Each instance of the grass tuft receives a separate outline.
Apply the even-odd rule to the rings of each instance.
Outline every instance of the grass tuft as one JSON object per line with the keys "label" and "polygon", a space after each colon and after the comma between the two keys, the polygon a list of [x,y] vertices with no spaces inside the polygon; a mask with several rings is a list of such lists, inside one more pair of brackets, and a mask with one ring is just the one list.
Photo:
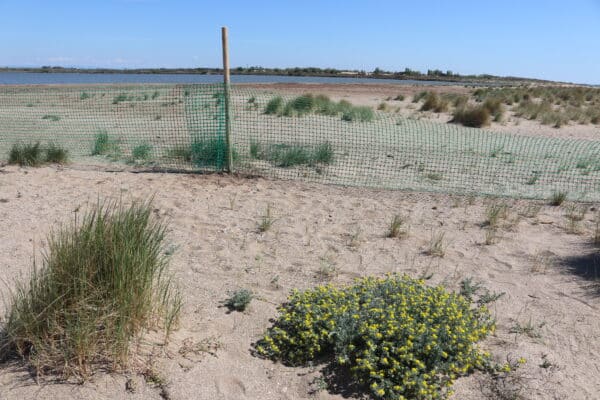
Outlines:
{"label": "grass tuft", "polygon": [[552,195],[550,199],[550,205],[555,206],[559,206],[566,200],[567,196],[567,192],[561,191],[557,191],[552,194]]}
{"label": "grass tuft", "polygon": [[42,150],[39,142],[34,143],[22,144],[18,143],[13,145],[10,150],[8,159],[8,163],[21,166],[39,166],[42,162]]}
{"label": "grass tuft", "polygon": [[145,143],[137,146],[133,148],[132,153],[132,155],[133,159],[138,160],[145,160],[149,159],[150,156],[152,151],[152,146],[149,144]]}
{"label": "grass tuft", "polygon": [[45,150],[45,161],[51,163],[63,164],[67,163],[68,159],[68,151],[65,149],[54,143],[50,143]]}
{"label": "grass tuft", "polygon": [[96,367],[115,369],[126,366],[130,355],[130,346],[146,328],[159,327],[168,335],[176,322],[181,306],[181,299],[167,273],[168,260],[162,251],[166,227],[160,222],[153,220],[151,202],[139,202],[127,207],[118,201],[96,206],[80,219],[76,216],[72,224],[58,228],[48,236],[48,247],[43,257],[42,268],[34,266],[28,284],[18,283],[13,293],[0,347],[0,358],[18,354],[31,364],[39,374],[56,373],[64,378],[75,377],[83,380],[90,376]]}
{"label": "grass tuft", "polygon": [[404,237],[409,233],[405,225],[405,219],[399,215],[395,215],[390,223],[389,229],[386,237],[393,238],[400,238]]}
{"label": "grass tuft", "polygon": [[490,123],[490,113],[488,109],[481,106],[476,107],[468,107],[456,109],[453,114],[453,118],[450,122],[458,123],[468,127],[477,127],[477,128],[489,125]]}

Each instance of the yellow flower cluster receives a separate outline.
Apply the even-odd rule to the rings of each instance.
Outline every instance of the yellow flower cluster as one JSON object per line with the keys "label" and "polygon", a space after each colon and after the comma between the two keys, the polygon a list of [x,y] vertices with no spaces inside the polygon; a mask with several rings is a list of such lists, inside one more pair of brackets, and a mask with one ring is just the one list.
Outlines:
{"label": "yellow flower cluster", "polygon": [[328,285],[301,292],[295,290],[279,309],[280,317],[255,347],[259,354],[293,365],[303,364],[320,356],[331,355],[334,363],[348,366],[357,380],[369,388],[374,397],[386,399],[440,399],[447,396],[454,379],[477,368],[483,368],[490,364],[490,354],[479,351],[475,343],[494,331],[494,322],[485,306],[472,308],[469,301],[460,295],[446,291],[443,287],[429,287],[422,281],[399,275],[389,275],[384,278],[367,277],[357,280],[353,286],[341,288]]}

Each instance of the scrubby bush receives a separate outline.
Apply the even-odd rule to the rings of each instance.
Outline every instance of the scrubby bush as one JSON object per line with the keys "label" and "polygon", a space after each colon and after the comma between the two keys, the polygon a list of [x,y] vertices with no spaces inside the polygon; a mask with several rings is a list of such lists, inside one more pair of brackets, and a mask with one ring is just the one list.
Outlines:
{"label": "scrubby bush", "polygon": [[357,280],[354,285],[342,288],[327,285],[304,291],[294,291],[279,309],[279,317],[255,347],[257,354],[292,365],[304,365],[310,362],[328,357],[333,368],[341,366],[349,369],[353,377],[377,398],[388,399],[438,399],[446,397],[455,378],[479,368],[488,368],[491,364],[490,355],[481,351],[475,344],[494,330],[494,322],[485,306],[473,306],[461,295],[447,292],[443,287],[428,287],[422,281],[403,276],[391,275],[385,278],[369,277]]}
{"label": "scrubby bush", "polygon": [[8,313],[0,341],[0,359],[17,354],[26,359],[40,373],[57,373],[66,378],[73,376],[84,379],[91,374],[96,366],[115,368],[125,366],[129,357],[131,343],[148,327],[159,326],[168,334],[176,320],[182,303],[167,274],[167,260],[163,250],[165,225],[152,219],[152,208],[149,201],[126,207],[118,202],[99,206],[67,226],[58,229],[48,236],[48,248],[44,255],[41,268],[34,266],[28,284],[17,284],[10,301]]}
{"label": "scrubby bush", "polygon": [[490,114],[488,109],[482,106],[475,107],[468,107],[457,109],[453,113],[453,118],[450,122],[459,123],[468,127],[479,127],[486,126],[490,124]]}

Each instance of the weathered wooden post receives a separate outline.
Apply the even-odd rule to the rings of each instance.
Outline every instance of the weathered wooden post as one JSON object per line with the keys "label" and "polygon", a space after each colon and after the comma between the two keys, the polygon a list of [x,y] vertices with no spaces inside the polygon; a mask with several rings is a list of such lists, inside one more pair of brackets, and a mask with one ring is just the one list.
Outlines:
{"label": "weathered wooden post", "polygon": [[226,139],[227,161],[227,168],[228,172],[233,173],[233,168],[231,132],[230,103],[230,69],[229,62],[228,39],[228,31],[227,27],[222,27],[222,43],[223,65],[224,90],[225,110],[225,133]]}

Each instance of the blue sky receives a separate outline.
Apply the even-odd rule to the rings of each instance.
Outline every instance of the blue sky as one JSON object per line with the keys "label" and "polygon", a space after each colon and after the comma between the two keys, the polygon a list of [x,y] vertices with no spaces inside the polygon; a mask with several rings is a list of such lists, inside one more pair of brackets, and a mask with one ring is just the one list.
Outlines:
{"label": "blue sky", "polygon": [[388,70],[402,70],[406,67],[420,70],[435,69],[450,70],[464,74],[485,73],[600,84],[600,0],[443,1],[341,0],[270,1],[98,0],[62,0],[44,1],[22,0],[0,0],[0,66],[35,66],[48,65],[127,68],[138,67],[175,67],[220,66],[220,26],[227,25],[230,30],[231,66],[258,65],[272,67],[312,66],[372,70],[376,67]]}

